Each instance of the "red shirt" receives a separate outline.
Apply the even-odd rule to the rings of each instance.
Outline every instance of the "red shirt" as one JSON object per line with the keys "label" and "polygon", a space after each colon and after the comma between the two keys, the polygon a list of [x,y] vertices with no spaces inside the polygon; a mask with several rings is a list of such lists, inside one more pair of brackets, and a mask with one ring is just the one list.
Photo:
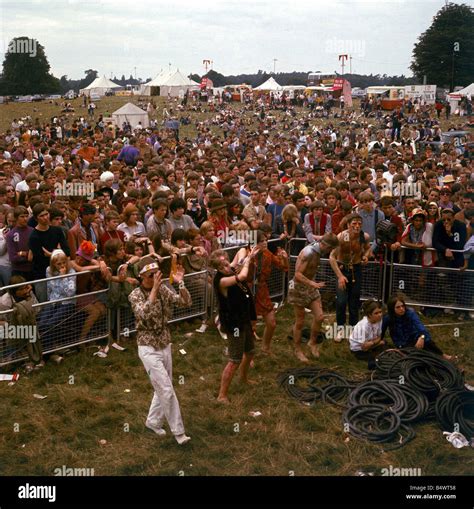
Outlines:
{"label": "red shirt", "polygon": [[105,243],[109,240],[112,239],[119,239],[123,244],[125,241],[125,233],[119,230],[114,230],[116,231],[105,231],[103,235],[100,237],[99,244],[100,253],[103,254],[104,252]]}

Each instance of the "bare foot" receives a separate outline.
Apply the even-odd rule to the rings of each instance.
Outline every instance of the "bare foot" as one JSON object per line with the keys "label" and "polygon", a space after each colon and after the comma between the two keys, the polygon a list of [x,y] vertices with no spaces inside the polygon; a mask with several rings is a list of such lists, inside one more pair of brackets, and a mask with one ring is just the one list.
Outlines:
{"label": "bare foot", "polygon": [[309,349],[310,347],[311,352],[314,357],[318,358],[320,357],[320,353],[317,344],[313,343],[308,343]]}
{"label": "bare foot", "polygon": [[253,369],[255,368],[255,363],[253,359],[250,361],[249,367]]}
{"label": "bare foot", "polygon": [[268,356],[272,356],[272,353],[270,349],[266,349],[262,348],[261,351],[264,355]]}
{"label": "bare foot", "polygon": [[257,385],[260,383],[257,381],[252,379],[248,379],[248,378],[246,379],[240,379],[240,383],[250,385]]}
{"label": "bare foot", "polygon": [[217,400],[219,403],[224,404],[230,404],[230,400],[226,397],[218,397]]}
{"label": "bare foot", "polygon": [[303,350],[297,349],[296,348],[295,353],[296,357],[301,361],[305,363],[309,363],[309,361],[308,359],[302,351]]}

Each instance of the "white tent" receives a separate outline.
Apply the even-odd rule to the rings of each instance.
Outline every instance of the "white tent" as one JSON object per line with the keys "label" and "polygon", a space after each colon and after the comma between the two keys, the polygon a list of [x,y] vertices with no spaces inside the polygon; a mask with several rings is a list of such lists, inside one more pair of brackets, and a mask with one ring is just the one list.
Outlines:
{"label": "white tent", "polygon": [[108,79],[104,76],[105,77],[99,77],[94,80],[90,85],[85,88],[80,90],[80,94],[90,96],[91,94],[94,95],[104,96],[108,91],[115,89],[122,88],[121,86]]}
{"label": "white tent", "polygon": [[466,96],[470,97],[474,96],[474,83],[471,83],[471,84],[464,88],[458,91],[449,94],[449,96],[455,99],[459,99]]}
{"label": "white tent", "polygon": [[278,84],[273,77],[270,77],[267,81],[262,84],[254,89],[256,91],[262,91],[281,92],[284,88]]}
{"label": "white tent", "polygon": [[174,97],[183,96],[189,90],[197,90],[200,88],[200,84],[186,77],[178,70],[177,71],[168,76],[166,80],[160,85],[160,96],[168,96]]}
{"label": "white tent", "polygon": [[117,127],[121,128],[125,122],[129,122],[133,129],[138,125],[139,121],[144,128],[149,127],[149,118],[147,112],[143,110],[137,106],[131,103],[127,103],[112,114],[112,120]]}
{"label": "white tent", "polygon": [[459,109],[459,103],[463,97],[467,97],[470,101],[474,95],[474,83],[472,83],[465,88],[458,91],[448,94],[447,98],[449,103],[451,107],[451,111],[454,113]]}
{"label": "white tent", "polygon": [[148,82],[142,85],[139,91],[140,95],[145,95],[149,96],[154,92],[153,87],[159,87],[165,83],[166,81],[173,73],[169,71],[161,70],[155,78]]}

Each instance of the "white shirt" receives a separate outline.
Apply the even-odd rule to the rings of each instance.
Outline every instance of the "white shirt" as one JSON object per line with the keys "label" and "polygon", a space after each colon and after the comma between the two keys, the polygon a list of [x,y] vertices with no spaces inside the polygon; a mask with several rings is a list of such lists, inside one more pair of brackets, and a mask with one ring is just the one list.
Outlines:
{"label": "white shirt", "polygon": [[21,165],[22,168],[24,169],[28,166],[33,162],[33,159],[29,160],[25,158],[22,162]]}
{"label": "white shirt", "polygon": [[[31,188],[28,187],[28,185],[25,180],[23,180],[17,184],[15,189],[17,193],[18,192],[27,191]],[[37,183],[36,187],[38,190],[39,186],[39,183]]]}
{"label": "white shirt", "polygon": [[367,317],[365,317],[357,323],[352,332],[349,339],[351,351],[362,351],[362,345],[367,342],[372,340],[380,336],[382,331],[382,320],[378,321],[380,322],[372,323],[370,322]]}

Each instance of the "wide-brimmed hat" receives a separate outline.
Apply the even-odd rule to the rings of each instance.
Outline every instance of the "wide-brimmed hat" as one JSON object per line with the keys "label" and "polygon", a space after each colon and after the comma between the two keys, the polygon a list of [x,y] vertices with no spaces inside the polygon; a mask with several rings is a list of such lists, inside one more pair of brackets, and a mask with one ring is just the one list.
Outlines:
{"label": "wide-brimmed hat", "polygon": [[222,199],[218,199],[220,198],[213,200],[210,205],[210,211],[211,213],[224,208],[227,208],[227,203]]}
{"label": "wide-brimmed hat", "polygon": [[454,183],[455,181],[455,179],[453,175],[446,175],[443,179],[443,184]]}

